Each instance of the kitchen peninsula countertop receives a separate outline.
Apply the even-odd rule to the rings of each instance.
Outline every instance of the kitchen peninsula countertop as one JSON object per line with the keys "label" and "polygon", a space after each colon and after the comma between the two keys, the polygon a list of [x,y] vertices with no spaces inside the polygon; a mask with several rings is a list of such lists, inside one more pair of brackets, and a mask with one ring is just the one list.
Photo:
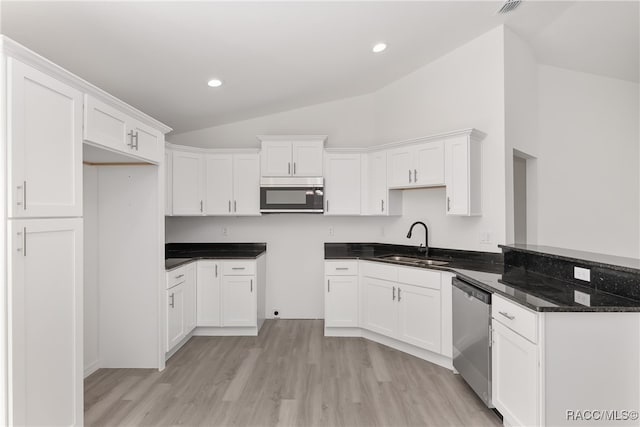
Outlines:
{"label": "kitchen peninsula countertop", "polygon": [[[487,291],[504,297],[533,310],[543,312],[640,312],[640,301],[597,290],[591,287],[578,285],[529,271],[523,268],[503,264],[503,254],[430,248],[429,259],[445,261],[449,264],[441,266],[413,265],[381,258],[386,255],[419,256],[415,246],[393,245],[374,243],[325,243],[325,260],[355,259],[452,272],[461,278]],[[590,295],[590,306],[582,305],[574,301],[576,291]]]}
{"label": "kitchen peninsula countertop", "polygon": [[169,271],[196,260],[203,259],[255,259],[267,251],[266,243],[169,243],[165,245],[165,269]]}

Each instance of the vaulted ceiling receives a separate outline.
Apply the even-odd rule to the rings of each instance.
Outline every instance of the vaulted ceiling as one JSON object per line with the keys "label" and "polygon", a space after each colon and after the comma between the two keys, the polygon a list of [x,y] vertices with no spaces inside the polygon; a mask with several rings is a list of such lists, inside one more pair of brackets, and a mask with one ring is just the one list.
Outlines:
{"label": "vaulted ceiling", "polygon": [[[538,62],[638,82],[639,47],[638,2],[534,2],[525,0],[518,9],[507,15],[494,14],[502,3],[493,1],[357,2],[63,2],[1,1],[1,32],[181,132],[244,119],[303,106],[370,92],[391,82],[500,24],[504,23],[530,43]],[[389,48],[381,54],[373,54],[370,47],[378,41],[385,41]],[[220,88],[209,88],[206,83],[215,76],[225,82]]]}

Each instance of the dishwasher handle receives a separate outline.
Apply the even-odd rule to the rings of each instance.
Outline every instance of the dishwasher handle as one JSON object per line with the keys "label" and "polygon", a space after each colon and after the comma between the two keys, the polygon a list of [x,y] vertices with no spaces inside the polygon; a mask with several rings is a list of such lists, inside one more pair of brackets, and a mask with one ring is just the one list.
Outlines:
{"label": "dishwasher handle", "polygon": [[452,280],[452,286],[465,294],[470,298],[476,299],[481,301],[486,304],[491,304],[491,293],[483,290],[473,285],[462,280],[455,276]]}

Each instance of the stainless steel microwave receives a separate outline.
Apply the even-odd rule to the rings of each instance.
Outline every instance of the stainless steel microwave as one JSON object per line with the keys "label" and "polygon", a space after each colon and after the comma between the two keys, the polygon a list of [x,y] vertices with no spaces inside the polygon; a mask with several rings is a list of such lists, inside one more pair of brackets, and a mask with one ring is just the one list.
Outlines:
{"label": "stainless steel microwave", "polygon": [[260,182],[260,211],[263,213],[323,213],[324,200],[323,177],[274,177],[272,178],[262,178]]}

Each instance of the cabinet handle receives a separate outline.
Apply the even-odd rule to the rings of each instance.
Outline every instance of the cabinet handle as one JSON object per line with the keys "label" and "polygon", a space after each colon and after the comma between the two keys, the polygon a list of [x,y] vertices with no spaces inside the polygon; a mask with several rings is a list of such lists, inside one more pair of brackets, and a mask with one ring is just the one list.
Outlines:
{"label": "cabinet handle", "polygon": [[327,291],[329,294],[330,290],[330,279],[328,279],[327,282]]}
{"label": "cabinet handle", "polygon": [[384,212],[384,200],[381,200],[381,212]]}
{"label": "cabinet handle", "polygon": [[26,181],[23,181],[23,185],[21,186],[17,186],[17,190],[22,190],[23,196],[23,197],[22,201],[18,201],[16,202],[18,206],[22,206],[24,211],[25,209],[26,211]]}
{"label": "cabinet handle", "polygon": [[293,165],[293,174],[296,175],[296,162],[294,162]]}
{"label": "cabinet handle", "polygon": [[402,288],[398,287],[398,302],[402,301],[401,300],[401,289]]}
{"label": "cabinet handle", "polygon": [[228,203],[228,211],[231,212],[231,200],[229,200]]}
{"label": "cabinet handle", "polygon": [[181,274],[176,276],[175,275],[175,279],[179,279],[185,276],[183,275],[185,274]]}
{"label": "cabinet handle", "polygon": [[203,210],[203,202],[201,199],[200,204],[200,211],[202,214]]}
{"label": "cabinet handle", "polygon": [[347,267],[336,267],[336,270],[339,270],[344,271],[350,269]]}
{"label": "cabinet handle", "polygon": [[217,279],[218,275],[218,264],[215,264],[215,276]]}
{"label": "cabinet handle", "polygon": [[252,294],[253,290],[253,281],[254,280],[250,279],[250,291]]}
{"label": "cabinet handle", "polygon": [[289,161],[288,166],[288,173],[290,176],[291,172],[291,164]]}
{"label": "cabinet handle", "polygon": [[22,252],[24,257],[25,255],[26,257],[26,227],[23,227],[23,231],[16,234],[21,237],[22,237],[22,248],[18,247],[17,250],[18,252]]}
{"label": "cabinet handle", "polygon": [[234,207],[234,212],[237,212],[237,202],[235,199],[233,203]]}
{"label": "cabinet handle", "polygon": [[173,292],[170,296],[171,300],[170,304],[169,304],[171,308],[174,308],[174,294]]}
{"label": "cabinet handle", "polygon": [[450,197],[447,197],[447,211],[450,211]]}
{"label": "cabinet handle", "polygon": [[411,180],[411,171],[410,169],[408,170],[409,176],[409,183],[413,182]]}
{"label": "cabinet handle", "polygon": [[414,182],[417,182],[417,171],[418,170],[414,169]]}
{"label": "cabinet handle", "polygon": [[510,320],[514,320],[515,318],[516,317],[505,312],[499,311],[499,315],[500,314]]}
{"label": "cabinet handle", "polygon": [[232,267],[232,270],[243,270],[246,268],[244,267]]}
{"label": "cabinet handle", "polygon": [[139,132],[137,131],[136,130],[135,137],[135,150],[138,151]]}
{"label": "cabinet handle", "polygon": [[327,200],[326,203],[326,211],[329,212],[329,200]]}
{"label": "cabinet handle", "polygon": [[130,142],[126,145],[128,146],[132,149],[136,148],[135,147],[134,142],[133,144],[134,134],[132,129],[127,135],[129,136],[130,140]]}
{"label": "cabinet handle", "polygon": [[393,286],[392,296],[392,300],[394,300],[395,302],[396,296],[396,288],[397,287]]}

